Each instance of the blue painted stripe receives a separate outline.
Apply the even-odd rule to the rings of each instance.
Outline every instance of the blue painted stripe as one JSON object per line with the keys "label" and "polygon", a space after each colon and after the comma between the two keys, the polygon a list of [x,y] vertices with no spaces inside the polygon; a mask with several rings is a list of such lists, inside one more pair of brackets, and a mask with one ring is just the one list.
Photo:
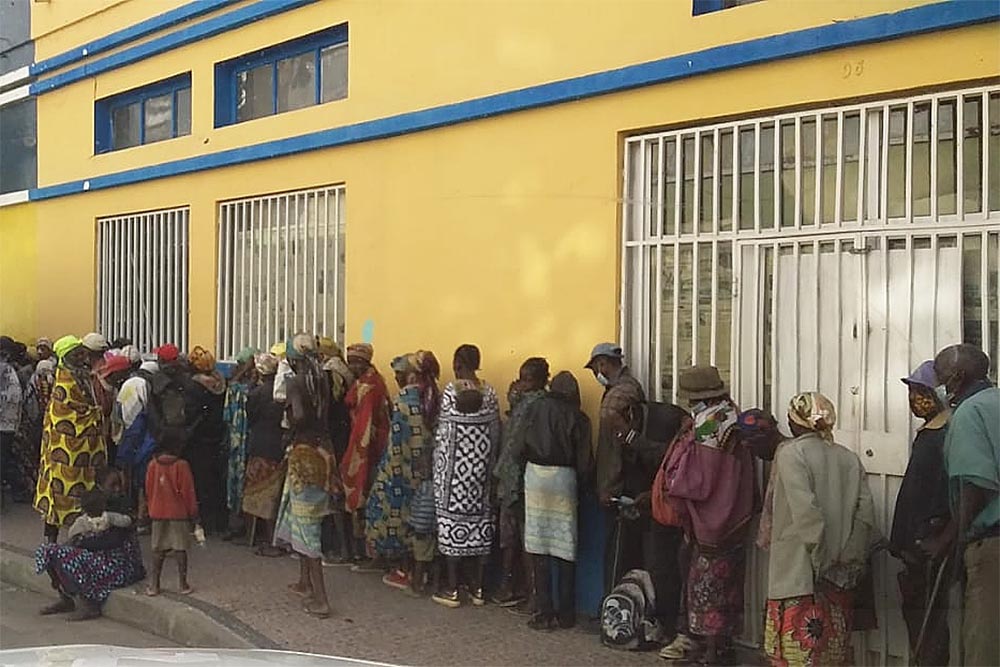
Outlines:
{"label": "blue painted stripe", "polygon": [[259,20],[309,4],[317,0],[259,0],[252,4],[152,40],[69,70],[32,84],[29,90],[32,95],[40,95],[92,76],[126,66],[164,52],[244,26]]}
{"label": "blue painted stripe", "polygon": [[31,74],[36,76],[50,71],[99,54],[204,15],[233,4],[240,0],[197,0],[155,16],[90,42],[31,65],[30,70]]}
{"label": "blue painted stripe", "polygon": [[803,56],[819,52],[1000,20],[1000,3],[948,0],[895,13],[864,18],[714,48],[471,100],[228,150],[36,189],[30,192],[30,200],[40,200],[135,183],[395,136],[652,85],[774,60]]}

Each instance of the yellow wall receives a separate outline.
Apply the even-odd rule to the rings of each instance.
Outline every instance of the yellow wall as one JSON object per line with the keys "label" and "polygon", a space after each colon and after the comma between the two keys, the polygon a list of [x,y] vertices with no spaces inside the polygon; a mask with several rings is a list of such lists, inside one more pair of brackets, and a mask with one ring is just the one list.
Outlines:
{"label": "yellow wall", "polygon": [[[580,0],[571,4],[555,0],[533,2],[436,0],[367,2],[360,0],[322,0],[314,4],[161,55],[43,95],[38,102],[38,126],[46,128],[39,142],[39,186],[44,186],[240,146],[449,103],[730,43],[925,4],[926,0],[770,0],[693,18],[690,0]],[[343,22],[350,23],[350,90],[348,99],[214,130],[213,96],[214,63]],[[94,100],[191,70],[193,129],[189,137],[93,156],[93,106]],[[148,0],[132,0],[38,40],[39,58],[94,37],[95,26],[124,25],[115,19],[133,18],[138,6],[147,7]],[[49,4],[55,9],[71,0],[54,0]],[[156,1],[149,4],[170,7],[179,3]],[[58,37],[58,49],[49,46]]]}
{"label": "yellow wall", "polygon": [[[416,134],[37,203],[39,237],[48,240],[39,252],[42,262],[69,257],[62,273],[39,272],[39,290],[49,295],[58,285],[60,297],[39,303],[38,328],[52,334],[90,329],[94,323],[94,219],[100,216],[191,204],[190,315],[192,344],[213,344],[215,328],[215,207],[219,200],[341,182],[347,182],[347,339],[359,339],[364,321],[374,320],[376,353],[383,369],[393,355],[419,347],[435,350],[447,368],[455,345],[472,341],[483,348],[485,376],[503,389],[525,356],[547,355],[554,369],[569,368],[580,376],[589,349],[596,341],[616,338],[619,273],[619,155],[621,134],[640,128],[701,122],[707,118],[749,114],[759,110],[870,96],[1000,75],[996,26],[986,25],[762,65],[569,104],[499,117]],[[844,80],[840,75],[844,61],[865,60],[864,76]],[[583,382],[591,405],[596,400],[597,386]],[[40,123],[44,134],[53,126]]]}
{"label": "yellow wall", "polygon": [[32,339],[46,330],[38,327],[36,311],[40,295],[37,271],[38,257],[36,218],[36,207],[29,202],[0,208],[0,333],[22,340]]}

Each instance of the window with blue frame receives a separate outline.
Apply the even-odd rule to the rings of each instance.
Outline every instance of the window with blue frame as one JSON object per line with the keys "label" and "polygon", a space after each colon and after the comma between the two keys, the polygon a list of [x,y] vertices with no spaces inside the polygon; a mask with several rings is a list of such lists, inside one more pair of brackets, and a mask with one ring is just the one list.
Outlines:
{"label": "window with blue frame", "polygon": [[348,24],[342,24],[226,61],[215,65],[215,126],[220,127],[346,98],[348,91]]}
{"label": "window with blue frame", "polygon": [[761,0],[693,0],[693,11],[692,12],[695,16],[731,8],[760,1]]}
{"label": "window with blue frame", "polygon": [[103,153],[156,142],[191,134],[191,74],[187,73],[95,101],[95,153]]}

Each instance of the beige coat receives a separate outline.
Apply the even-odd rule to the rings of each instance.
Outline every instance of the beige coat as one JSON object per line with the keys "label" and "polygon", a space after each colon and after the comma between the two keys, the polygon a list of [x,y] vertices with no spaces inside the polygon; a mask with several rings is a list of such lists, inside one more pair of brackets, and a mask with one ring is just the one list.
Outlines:
{"label": "beige coat", "polygon": [[868,551],[875,535],[873,502],[863,466],[857,455],[842,446],[828,442],[812,432],[786,442],[779,448],[776,459],[772,536],[770,547],[768,597],[774,600],[813,594],[816,579],[826,579],[843,588],[853,588],[864,571]]}

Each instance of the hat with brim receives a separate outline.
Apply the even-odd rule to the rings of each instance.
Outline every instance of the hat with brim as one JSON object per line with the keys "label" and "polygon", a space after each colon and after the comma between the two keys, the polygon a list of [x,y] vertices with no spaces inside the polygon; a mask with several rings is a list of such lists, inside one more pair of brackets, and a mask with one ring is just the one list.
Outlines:
{"label": "hat with brim", "polygon": [[680,374],[678,392],[680,396],[690,400],[704,400],[723,397],[729,394],[728,388],[722,379],[717,368],[713,366],[701,365],[684,369]]}
{"label": "hat with brim", "polygon": [[609,342],[598,343],[593,349],[589,359],[584,368],[592,369],[596,360],[601,357],[605,357],[622,360],[623,356],[622,348],[617,344]]}
{"label": "hat with brim", "polygon": [[940,384],[934,368],[934,363],[931,359],[922,363],[906,378],[902,378],[901,381],[911,387],[924,387],[933,389]]}

